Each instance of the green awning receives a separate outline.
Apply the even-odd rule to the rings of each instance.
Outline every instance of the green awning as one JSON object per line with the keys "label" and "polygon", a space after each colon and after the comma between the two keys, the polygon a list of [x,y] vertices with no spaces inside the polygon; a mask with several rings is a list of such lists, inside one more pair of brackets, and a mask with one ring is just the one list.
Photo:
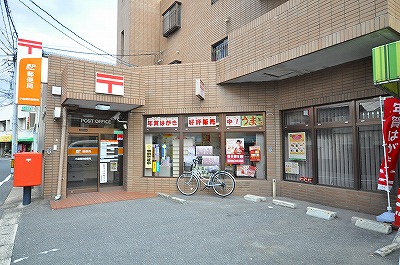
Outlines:
{"label": "green awning", "polygon": [[27,137],[23,138],[19,138],[18,141],[19,142],[33,142],[34,140],[34,138],[32,137]]}
{"label": "green awning", "polygon": [[372,49],[373,71],[373,79],[374,85],[382,89],[388,93],[399,98],[400,96],[400,87],[399,83],[400,79],[400,41],[395,42],[376,47]]}

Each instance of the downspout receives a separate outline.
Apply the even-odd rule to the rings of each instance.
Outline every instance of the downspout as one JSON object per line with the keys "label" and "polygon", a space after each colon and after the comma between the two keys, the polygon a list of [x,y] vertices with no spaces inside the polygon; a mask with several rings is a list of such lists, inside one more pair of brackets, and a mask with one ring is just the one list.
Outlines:
{"label": "downspout", "polygon": [[67,121],[66,116],[66,109],[67,108],[63,107],[62,112],[62,127],[61,136],[60,151],[59,168],[58,175],[57,190],[57,194],[54,199],[57,200],[61,199],[61,195],[62,177],[63,167],[64,155],[65,143],[66,127]]}

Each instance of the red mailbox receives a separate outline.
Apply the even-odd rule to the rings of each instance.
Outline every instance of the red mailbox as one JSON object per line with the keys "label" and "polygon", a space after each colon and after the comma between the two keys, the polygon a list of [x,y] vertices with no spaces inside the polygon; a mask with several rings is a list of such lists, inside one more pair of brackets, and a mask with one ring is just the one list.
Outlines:
{"label": "red mailbox", "polygon": [[23,152],[21,153],[17,153],[14,155],[15,159],[14,164],[14,187],[20,187],[37,186],[42,184],[42,154],[33,152]]}

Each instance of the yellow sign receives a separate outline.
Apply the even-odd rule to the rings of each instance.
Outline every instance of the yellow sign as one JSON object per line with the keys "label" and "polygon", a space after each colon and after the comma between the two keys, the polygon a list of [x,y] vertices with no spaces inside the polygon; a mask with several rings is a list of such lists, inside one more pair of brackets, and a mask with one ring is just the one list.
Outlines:
{"label": "yellow sign", "polygon": [[12,135],[1,135],[0,138],[0,142],[11,142],[12,140]]}

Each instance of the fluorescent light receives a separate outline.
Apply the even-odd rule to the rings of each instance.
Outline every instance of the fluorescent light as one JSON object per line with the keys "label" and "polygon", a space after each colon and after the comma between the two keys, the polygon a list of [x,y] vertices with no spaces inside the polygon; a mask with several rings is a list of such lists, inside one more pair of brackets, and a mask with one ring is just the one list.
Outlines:
{"label": "fluorescent light", "polygon": [[95,109],[100,110],[101,110],[105,111],[110,109],[110,105],[97,104],[95,107]]}

